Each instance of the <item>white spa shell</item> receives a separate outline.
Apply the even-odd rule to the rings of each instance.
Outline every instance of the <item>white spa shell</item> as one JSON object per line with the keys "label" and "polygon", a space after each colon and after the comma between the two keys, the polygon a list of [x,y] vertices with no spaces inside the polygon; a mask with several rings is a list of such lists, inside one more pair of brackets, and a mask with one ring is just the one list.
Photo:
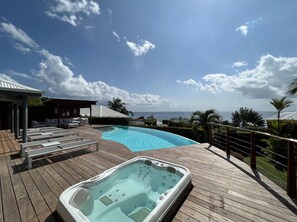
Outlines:
{"label": "white spa shell", "polygon": [[[182,166],[169,162],[149,157],[141,156],[132,159],[107,170],[100,174],[87,180],[74,185],[65,190],[60,196],[57,206],[57,210],[58,214],[65,222],[78,221],[85,222],[90,220],[84,215],[88,213],[86,212],[82,213],[82,211],[73,205],[73,200],[77,195],[78,191],[82,190],[86,187],[90,187],[93,184],[97,184],[103,181],[107,178],[111,178],[116,172],[122,168],[135,162],[151,163],[152,166],[163,171],[169,168],[174,169],[175,172],[181,176],[180,180],[176,183],[174,187],[168,190],[161,194],[155,206],[152,210],[145,218],[142,222],[156,222],[161,221],[165,217],[169,210],[175,203],[178,199],[182,197],[183,193],[190,184],[191,186],[191,180],[192,178],[189,170]],[[130,218],[124,218],[125,215],[123,213],[123,220],[120,221],[135,222]]]}

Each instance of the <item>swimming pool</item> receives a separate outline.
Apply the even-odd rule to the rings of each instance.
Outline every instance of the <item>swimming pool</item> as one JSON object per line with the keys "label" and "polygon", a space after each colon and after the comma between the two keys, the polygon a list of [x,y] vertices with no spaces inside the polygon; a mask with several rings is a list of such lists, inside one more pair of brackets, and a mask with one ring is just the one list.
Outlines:
{"label": "swimming pool", "polygon": [[85,221],[118,222],[116,221],[127,222],[146,222],[171,221],[176,211],[182,203],[192,188],[191,177],[190,171],[186,168],[182,166],[162,160],[148,157],[137,157],[110,169],[92,178],[74,185],[65,190],[60,197],[57,206],[58,215],[65,221]]}
{"label": "swimming pool", "polygon": [[123,126],[111,126],[113,127],[98,128],[102,133],[102,139],[108,140],[112,140],[119,143],[123,144],[129,148],[130,150],[135,152],[140,151],[167,148],[197,144],[197,142],[187,138],[171,133],[159,130],[152,129],[139,127]]}

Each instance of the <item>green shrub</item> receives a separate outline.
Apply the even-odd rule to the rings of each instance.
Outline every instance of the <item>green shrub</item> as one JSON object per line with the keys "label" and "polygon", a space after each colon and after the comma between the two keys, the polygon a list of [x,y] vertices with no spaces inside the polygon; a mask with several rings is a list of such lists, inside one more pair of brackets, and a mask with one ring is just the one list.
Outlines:
{"label": "green shrub", "polygon": [[[297,139],[297,120],[280,120],[280,136]],[[272,131],[269,133],[276,134],[275,129],[277,125],[277,120],[268,120],[267,123],[267,127]]]}

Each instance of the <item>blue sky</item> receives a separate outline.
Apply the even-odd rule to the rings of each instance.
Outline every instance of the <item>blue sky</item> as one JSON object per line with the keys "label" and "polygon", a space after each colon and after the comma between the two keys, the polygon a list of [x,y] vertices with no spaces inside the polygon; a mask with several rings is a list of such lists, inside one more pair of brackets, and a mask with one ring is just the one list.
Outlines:
{"label": "blue sky", "polygon": [[[214,108],[220,111],[234,111],[243,106],[259,111],[275,110],[269,103],[271,99],[284,96],[289,84],[297,75],[297,12],[297,1],[293,0],[240,0],[161,0],[111,0],[107,1],[93,0],[54,0],[32,1],[2,0],[0,10],[0,77],[12,80],[45,91],[44,96],[66,98],[95,100],[104,105],[115,96],[122,99],[131,111],[193,111]],[[294,104],[287,110],[297,110],[297,99],[292,97]]]}

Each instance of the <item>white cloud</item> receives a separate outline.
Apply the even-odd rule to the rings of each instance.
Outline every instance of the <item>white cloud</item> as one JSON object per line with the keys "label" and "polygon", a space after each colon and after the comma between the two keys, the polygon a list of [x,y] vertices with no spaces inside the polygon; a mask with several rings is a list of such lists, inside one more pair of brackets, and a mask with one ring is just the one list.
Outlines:
{"label": "white cloud", "polygon": [[25,54],[29,53],[30,51],[31,53],[31,49],[22,45],[23,44],[17,43],[14,45],[15,49],[16,49],[20,51]]}
{"label": "white cloud", "polygon": [[7,23],[3,22],[0,25],[0,31],[8,33],[12,39],[14,39],[22,43],[31,48],[36,49],[40,46],[24,32],[20,29],[17,28],[12,24],[8,22]]}
{"label": "white cloud", "polygon": [[13,76],[17,76],[27,79],[33,79],[31,75],[24,73],[17,72],[13,70],[8,70],[7,73],[8,75]]}
{"label": "white cloud", "polygon": [[120,98],[128,104],[132,105],[143,105],[155,107],[165,103],[170,103],[167,99],[163,98],[158,95],[146,94],[142,94],[130,93],[126,91],[113,86],[111,86],[101,81],[91,82],[86,81],[82,75],[75,76],[71,69],[63,63],[62,59],[58,56],[52,54],[44,49],[39,52],[45,59],[39,63],[39,71],[35,74],[38,80],[47,85],[48,89],[51,94],[56,95],[67,97],[82,98],[89,99],[93,99],[101,101],[105,101],[109,100],[114,97]]}
{"label": "white cloud", "polygon": [[109,8],[108,7],[107,11],[110,16],[112,14],[112,10]]}
{"label": "white cloud", "polygon": [[13,79],[8,75],[1,73],[0,74],[0,79],[8,81],[13,83],[17,83],[18,85],[18,82]]}
{"label": "white cloud", "polygon": [[139,56],[144,55],[151,49],[154,49],[155,47],[156,46],[152,43],[146,40],[142,40],[141,38],[140,42],[143,44],[139,44],[132,42],[131,42],[126,39],[126,43],[127,45],[133,53],[135,56]]}
{"label": "white cloud", "polygon": [[[129,93],[128,91],[120,89],[114,86],[111,86],[101,81],[91,82],[87,81],[82,75],[75,75],[71,69],[65,63],[61,57],[53,54],[46,49],[37,47],[38,45],[23,31],[10,24],[11,29],[5,30],[1,30],[10,34],[12,38],[20,41],[24,38],[15,38],[19,36],[27,37],[22,42],[35,43],[33,44],[27,44],[36,53],[41,56],[42,60],[39,64],[39,70],[34,72],[32,75],[36,81],[44,84],[48,89],[50,96],[54,96],[70,98],[82,98],[86,99],[97,100],[102,103],[107,101],[115,97],[117,97],[121,99],[131,106],[135,107],[139,106],[140,107],[146,106],[147,107],[162,107],[171,105],[170,101],[157,95],[147,93],[145,94]],[[25,78],[29,78],[29,75],[12,71],[9,71],[10,75],[19,76]],[[10,79],[12,78],[4,74],[2,75]],[[10,30],[15,30],[12,35]],[[2,26],[6,27],[6,23],[2,24]],[[67,61],[67,56],[65,60]]]}
{"label": "white cloud", "polygon": [[212,93],[215,94],[219,92],[221,92],[221,90],[214,84],[204,85],[200,82],[196,82],[195,80],[191,79],[183,81],[180,80],[177,80],[177,83],[188,86],[192,87],[197,91],[207,91]]}
{"label": "white cloud", "polygon": [[235,31],[238,32],[240,32],[243,36],[247,36],[248,33],[250,28],[254,28],[254,25],[263,20],[263,19],[261,16],[260,18],[246,22],[245,24],[238,27],[237,27]]}
{"label": "white cloud", "polygon": [[49,17],[58,19],[62,21],[66,22],[74,26],[78,25],[83,19],[83,15],[89,16],[92,15],[98,15],[100,14],[100,10],[99,5],[98,3],[92,0],[55,0],[55,4],[51,4],[49,11],[46,11],[46,13]]}
{"label": "white cloud", "polygon": [[207,91],[215,94],[217,93],[224,92],[239,93],[250,98],[270,98],[284,96],[292,79],[296,78],[297,70],[297,57],[275,57],[269,54],[260,57],[257,66],[253,69],[243,71],[234,75],[220,74],[208,74],[203,77],[201,81],[196,81],[192,79],[184,81],[176,81],[180,84],[191,86],[196,90],[203,91]]}
{"label": "white cloud", "polygon": [[95,28],[95,26],[84,26],[85,29],[90,30]]}
{"label": "white cloud", "polygon": [[242,25],[236,28],[236,33],[238,31],[244,36],[246,36],[248,33],[248,28],[250,28],[246,25]]}
{"label": "white cloud", "polygon": [[263,19],[263,17],[260,17],[260,18],[246,22],[246,24],[251,26],[252,27],[256,24],[262,21]]}
{"label": "white cloud", "polygon": [[233,62],[232,68],[237,68],[249,66],[248,65],[245,61],[239,61],[234,63]]}
{"label": "white cloud", "polygon": [[198,84],[195,80],[191,79],[185,81],[177,80],[177,83],[190,86],[197,86]]}
{"label": "white cloud", "polygon": [[120,38],[118,34],[114,31],[111,33],[114,35],[118,42],[120,42]]}
{"label": "white cloud", "polygon": [[74,26],[75,26],[79,23],[78,22],[77,20],[78,20],[76,15],[64,15],[60,16],[51,12],[47,11],[46,13],[49,17],[58,19],[64,22],[66,22]]}

